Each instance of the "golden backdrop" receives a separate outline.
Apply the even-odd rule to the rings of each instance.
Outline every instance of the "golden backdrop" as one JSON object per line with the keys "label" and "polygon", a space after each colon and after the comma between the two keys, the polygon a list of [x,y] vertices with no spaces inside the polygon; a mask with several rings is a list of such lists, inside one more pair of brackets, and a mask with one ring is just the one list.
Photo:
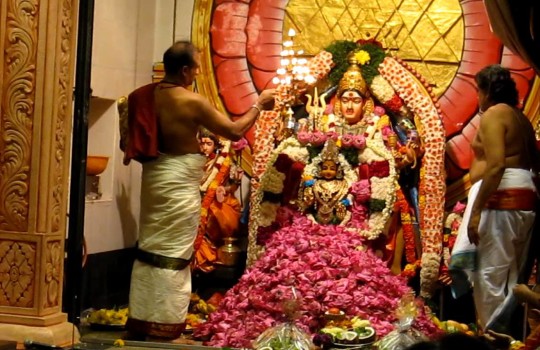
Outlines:
{"label": "golden backdrop", "polygon": [[453,79],[458,69],[462,55],[464,40],[464,26],[461,7],[458,0],[368,0],[364,1],[352,0],[290,0],[287,5],[283,33],[288,33],[289,28],[293,28],[297,33],[295,44],[310,54],[315,54],[335,40],[351,40],[375,38],[387,48],[409,63],[428,81],[432,83],[436,96],[442,95]]}

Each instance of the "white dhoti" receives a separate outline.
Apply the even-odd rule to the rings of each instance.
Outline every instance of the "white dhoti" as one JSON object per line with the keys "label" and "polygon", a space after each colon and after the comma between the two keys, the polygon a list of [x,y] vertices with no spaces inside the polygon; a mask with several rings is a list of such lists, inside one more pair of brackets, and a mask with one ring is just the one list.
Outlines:
{"label": "white dhoti", "polygon": [[[479,227],[479,244],[476,248],[468,242],[467,228],[472,207],[481,184],[480,180],[472,186],[469,193],[468,204],[461,224],[449,267],[453,278],[458,275],[454,273],[460,269],[469,269],[468,275],[473,283],[473,293],[479,325],[482,329],[490,328],[510,303],[514,302],[512,292],[513,287],[517,284],[519,274],[527,259],[528,247],[536,213],[532,210],[508,210],[486,209],[482,211]],[[521,189],[535,191],[531,172],[523,169],[506,169],[497,191]],[[476,249],[476,260],[472,258]],[[502,325],[501,320],[497,323]],[[475,263],[473,267],[470,262]]]}
{"label": "white dhoti", "polygon": [[[143,164],[140,223],[138,247],[141,251],[168,258],[179,258],[189,260],[193,253],[193,244],[196,236],[200,218],[201,202],[199,187],[206,158],[196,153],[180,156],[161,155],[157,160]],[[178,337],[183,329],[191,294],[191,277],[189,265],[181,270],[157,267],[147,263],[136,260],[133,265],[129,301],[129,313],[128,328],[135,333],[141,333],[153,336],[173,338]]]}

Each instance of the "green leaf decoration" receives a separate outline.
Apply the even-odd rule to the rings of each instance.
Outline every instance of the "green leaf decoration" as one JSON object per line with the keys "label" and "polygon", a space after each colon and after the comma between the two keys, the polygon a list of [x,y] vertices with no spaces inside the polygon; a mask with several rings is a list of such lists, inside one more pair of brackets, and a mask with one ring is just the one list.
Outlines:
{"label": "green leaf decoration", "polygon": [[339,40],[331,43],[325,50],[331,53],[333,61],[335,65],[329,75],[329,79],[332,85],[337,85],[345,72],[349,66],[348,59],[348,54],[358,49],[358,45],[354,42],[346,40]]}
{"label": "green leaf decoration", "polygon": [[341,148],[340,152],[351,166],[354,167],[358,166],[359,162],[358,155],[358,149],[352,147],[348,148],[343,147],[345,148]]}
{"label": "green leaf decoration", "polygon": [[361,65],[362,75],[369,86],[371,84],[375,76],[379,75],[378,68],[386,56],[385,52],[379,45],[370,42],[368,43],[359,44],[355,42],[346,40],[339,40],[331,43],[325,50],[331,53],[335,65],[329,75],[329,80],[332,85],[337,85],[349,67],[348,57],[350,53],[355,52],[360,50],[364,50],[370,54],[370,61],[364,65]]}
{"label": "green leaf decoration", "polygon": [[386,207],[386,203],[385,200],[377,199],[370,199],[369,202],[368,206],[370,211],[373,212],[381,212]]}
{"label": "green leaf decoration", "polygon": [[307,147],[310,162],[314,158],[320,154],[323,148],[323,145],[319,146],[311,146],[311,145]]}

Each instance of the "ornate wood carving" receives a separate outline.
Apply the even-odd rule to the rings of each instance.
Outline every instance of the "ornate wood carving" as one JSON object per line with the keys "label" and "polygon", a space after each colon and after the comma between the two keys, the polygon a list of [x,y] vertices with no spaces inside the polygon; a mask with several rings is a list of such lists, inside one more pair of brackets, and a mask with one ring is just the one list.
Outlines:
{"label": "ornate wood carving", "polygon": [[58,232],[63,221],[64,205],[63,201],[64,197],[65,158],[66,154],[67,142],[66,132],[71,114],[71,81],[73,29],[73,0],[64,0],[62,3],[59,60],[60,70],[58,78],[58,112],[56,116],[55,130],[53,191],[52,214],[52,232]]}
{"label": "ornate wood carving", "polygon": [[1,105],[0,140],[0,229],[8,231],[26,232],[28,227],[28,210],[29,204],[28,195],[30,171],[31,147],[34,107],[36,64],[38,25],[38,0],[8,0],[7,7],[7,22],[5,34],[5,45],[3,49],[4,61],[4,81]]}
{"label": "ornate wood carving", "polygon": [[63,247],[62,242],[58,240],[59,241],[50,241],[46,243],[45,256],[45,260],[44,289],[45,292],[41,294],[43,307],[48,308],[55,307],[60,305],[60,294],[62,277],[63,261]]}
{"label": "ornate wood carving", "polygon": [[36,244],[33,242],[18,242],[10,240],[0,241],[0,306],[20,307],[29,308],[33,307],[35,263],[36,259]]}

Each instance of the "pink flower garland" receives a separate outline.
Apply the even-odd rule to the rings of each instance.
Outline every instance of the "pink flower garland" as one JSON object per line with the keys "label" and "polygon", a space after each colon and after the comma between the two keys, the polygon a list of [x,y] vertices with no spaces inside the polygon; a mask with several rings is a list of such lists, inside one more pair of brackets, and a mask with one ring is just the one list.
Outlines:
{"label": "pink flower garland", "polygon": [[275,111],[263,111],[256,124],[255,135],[255,141],[252,150],[253,157],[251,187],[249,225],[248,255],[247,264],[249,265],[255,261],[261,250],[261,247],[257,245],[256,241],[258,224],[259,209],[262,198],[262,192],[258,190],[260,186],[260,178],[265,171],[268,160],[274,147],[274,133],[278,127],[279,113]]}
{"label": "pink flower garland", "polygon": [[410,67],[405,67],[397,60],[387,56],[379,67],[379,71],[393,87],[399,96],[404,100],[407,105],[420,119],[423,132],[422,137],[425,148],[425,154],[422,161],[422,170],[424,174],[420,181],[419,191],[421,216],[420,223],[422,234],[422,247],[421,296],[430,297],[436,285],[438,279],[440,260],[441,262],[445,193],[446,189],[444,168],[445,146],[445,137],[444,130],[436,104],[432,99],[428,90],[421,85],[419,74],[414,75]]}
{"label": "pink flower garland", "polygon": [[[300,317],[294,322],[305,331],[314,334],[323,326],[323,316],[325,311],[333,307],[341,309],[349,316],[358,316],[368,319],[381,337],[393,330],[396,319],[394,312],[401,297],[410,291],[404,278],[392,275],[388,268],[371,252],[357,249],[363,243],[360,236],[339,226],[323,226],[315,224],[305,217],[292,213],[282,213],[293,220],[293,224],[274,233],[267,243],[265,253],[241,278],[238,284],[228,291],[216,312],[211,314],[209,320],[194,331],[196,337],[210,337],[207,345],[225,347],[252,347],[252,341],[266,329],[284,321],[282,302],[291,296],[293,285],[301,298]],[[428,336],[438,335],[440,331],[433,323],[424,309],[420,309],[414,325]]]}

